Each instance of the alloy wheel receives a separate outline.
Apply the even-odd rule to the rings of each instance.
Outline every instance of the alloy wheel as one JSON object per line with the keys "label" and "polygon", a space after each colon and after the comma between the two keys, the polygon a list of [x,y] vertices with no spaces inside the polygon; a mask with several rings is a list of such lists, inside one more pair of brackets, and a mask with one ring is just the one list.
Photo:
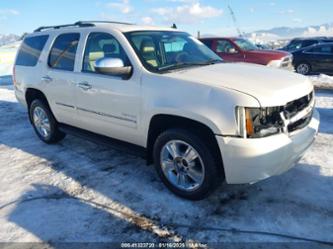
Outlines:
{"label": "alloy wheel", "polygon": [[303,64],[298,65],[297,70],[298,73],[305,75],[309,73],[310,69],[309,65],[307,64],[301,63]]}
{"label": "alloy wheel", "polygon": [[43,138],[46,138],[50,136],[51,130],[50,122],[48,117],[46,113],[43,108],[42,108],[38,106],[33,110],[33,121],[37,131]]}
{"label": "alloy wheel", "polygon": [[172,140],[163,146],[161,153],[160,162],[163,173],[170,183],[179,189],[187,191],[193,191],[197,189],[201,186],[204,181],[205,173],[205,168],[202,160],[199,154],[192,146],[187,143],[183,141],[177,140]]}

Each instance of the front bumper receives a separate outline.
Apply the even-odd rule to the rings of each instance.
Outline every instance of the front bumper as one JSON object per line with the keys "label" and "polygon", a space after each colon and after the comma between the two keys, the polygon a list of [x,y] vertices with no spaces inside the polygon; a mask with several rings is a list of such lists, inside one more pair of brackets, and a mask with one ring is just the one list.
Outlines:
{"label": "front bumper", "polygon": [[291,134],[281,134],[259,139],[249,139],[230,137],[225,137],[217,136],[218,144],[222,155],[226,181],[230,184],[239,184],[254,183],[272,176],[281,174],[294,166],[301,158],[313,142],[319,128],[319,114],[315,109],[313,117],[308,126]]}

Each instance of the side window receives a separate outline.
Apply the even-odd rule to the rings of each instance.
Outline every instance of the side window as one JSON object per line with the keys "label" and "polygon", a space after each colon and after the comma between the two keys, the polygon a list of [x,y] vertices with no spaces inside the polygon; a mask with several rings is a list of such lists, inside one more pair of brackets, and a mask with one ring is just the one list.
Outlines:
{"label": "side window", "polygon": [[202,40],[202,44],[203,42],[207,47],[212,48],[212,41],[214,40]]}
{"label": "side window", "polygon": [[333,45],[330,46],[331,50],[330,53],[333,54]]}
{"label": "side window", "polygon": [[51,68],[59,69],[61,70],[72,71],[74,70],[75,58],[76,53],[80,37],[80,33],[70,33],[66,34],[63,34],[58,36],[55,41],[51,50],[49,57],[48,63]]}
{"label": "side window", "polygon": [[333,49],[332,51],[333,47],[331,46],[330,46],[326,45],[328,46],[318,46],[309,50],[305,51],[309,53],[324,54],[329,54],[333,53]]}
{"label": "side window", "polygon": [[317,43],[315,40],[305,40],[304,42],[303,40],[302,47],[307,47],[313,45]]}
{"label": "side window", "polygon": [[326,54],[332,53],[332,49],[331,46],[321,46],[315,49],[317,51],[315,52]]}
{"label": "side window", "polygon": [[19,51],[18,54],[16,61],[16,65],[24,66],[28,66],[32,67],[36,66],[42,51],[47,41],[49,36],[47,35],[43,35],[39,36],[29,37],[25,38]]}
{"label": "side window", "polygon": [[301,48],[302,48],[302,41],[293,41],[289,46],[288,44],[288,49],[291,50],[297,50]]}
{"label": "side window", "polygon": [[231,42],[226,40],[221,40],[217,41],[217,43],[216,52],[221,53],[228,53],[230,54],[237,53],[237,51]]}
{"label": "side window", "polygon": [[118,58],[123,61],[125,66],[130,66],[129,60],[125,52],[117,40],[111,35],[107,33],[91,33],[88,38],[87,41],[84,56],[82,71],[87,72],[96,72],[94,67],[95,63],[98,59],[105,58]]}

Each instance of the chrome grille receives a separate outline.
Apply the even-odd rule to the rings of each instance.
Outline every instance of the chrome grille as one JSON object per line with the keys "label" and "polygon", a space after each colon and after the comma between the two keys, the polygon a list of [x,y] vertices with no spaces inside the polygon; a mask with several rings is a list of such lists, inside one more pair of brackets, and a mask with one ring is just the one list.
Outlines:
{"label": "chrome grille", "polygon": [[290,102],[285,105],[284,110],[281,114],[281,116],[284,122],[285,126],[286,132],[291,133],[295,131],[303,128],[307,126],[310,122],[312,118],[314,109],[314,94],[312,91],[311,93],[303,97],[296,100]]}

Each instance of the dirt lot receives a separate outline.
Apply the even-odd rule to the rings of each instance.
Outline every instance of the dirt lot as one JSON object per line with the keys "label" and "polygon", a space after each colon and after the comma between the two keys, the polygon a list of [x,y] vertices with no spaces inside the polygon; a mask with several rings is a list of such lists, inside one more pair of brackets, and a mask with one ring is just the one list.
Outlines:
{"label": "dirt lot", "polygon": [[285,242],[296,241],[286,235],[333,242],[333,92],[324,91],[317,93],[317,103],[322,120],[319,134],[314,145],[299,164],[287,173],[250,186],[230,186],[222,185],[218,191],[206,200],[198,202],[185,201],[168,192],[159,180],[152,167],[146,166],[144,160],[77,138],[69,136],[58,145],[47,146],[38,140],[28,121],[26,111],[16,101],[12,90],[3,87],[0,92],[0,242],[32,242],[39,241],[64,242],[156,241],[161,240],[169,241],[190,240],[204,242],[232,242],[236,241],[253,242]]}

